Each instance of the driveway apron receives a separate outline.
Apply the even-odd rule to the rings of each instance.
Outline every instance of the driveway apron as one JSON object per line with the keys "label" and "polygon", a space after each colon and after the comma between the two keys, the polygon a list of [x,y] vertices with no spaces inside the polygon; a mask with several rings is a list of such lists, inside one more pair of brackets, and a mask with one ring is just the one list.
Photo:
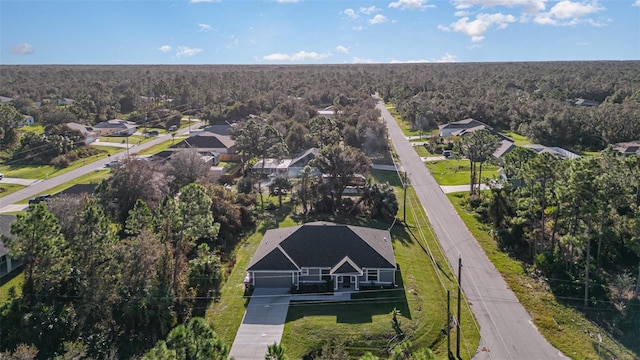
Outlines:
{"label": "driveway apron", "polygon": [[289,289],[255,289],[248,304],[243,320],[238,330],[229,355],[237,360],[264,359],[268,346],[280,342],[283,332],[290,300]]}

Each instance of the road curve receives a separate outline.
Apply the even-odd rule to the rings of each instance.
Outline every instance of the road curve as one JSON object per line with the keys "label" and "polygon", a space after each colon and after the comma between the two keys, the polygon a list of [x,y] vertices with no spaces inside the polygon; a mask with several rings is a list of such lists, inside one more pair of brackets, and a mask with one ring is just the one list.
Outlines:
{"label": "road curve", "polygon": [[547,342],[534,325],[530,317],[469,231],[453,207],[408,141],[397,123],[379,98],[375,97],[376,106],[381,112],[383,119],[386,123],[391,140],[403,166],[408,173],[411,185],[415,190],[426,212],[441,245],[452,268],[457,269],[459,255],[462,259],[462,287],[480,326],[481,340],[474,359],[510,359],[514,360],[529,359],[568,359],[562,353]]}
{"label": "road curve", "polygon": [[[106,156],[102,159],[95,161],[63,174],[36,182],[20,190],[2,197],[0,197],[0,209],[19,201],[29,198],[81,176],[96,170],[103,169],[106,163],[113,158],[123,157],[127,155],[127,150],[123,149],[123,151],[110,157]],[[171,139],[171,134],[166,134],[142,144],[129,147],[129,154],[133,155],[147,148]],[[190,129],[201,127],[204,122],[199,122],[188,129],[184,128],[176,132],[180,136],[188,133]]]}

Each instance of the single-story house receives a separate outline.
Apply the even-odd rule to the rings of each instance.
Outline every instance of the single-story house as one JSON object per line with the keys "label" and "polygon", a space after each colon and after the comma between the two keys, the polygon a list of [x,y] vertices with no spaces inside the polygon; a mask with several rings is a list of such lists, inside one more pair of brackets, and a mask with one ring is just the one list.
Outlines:
{"label": "single-story house", "polygon": [[580,157],[580,155],[574,153],[562,148],[558,147],[548,147],[543,145],[537,144],[524,145],[524,146],[535,151],[536,153],[540,153],[547,152],[552,154],[563,160],[570,159],[575,159]]}
{"label": "single-story house", "polygon": [[288,168],[290,163],[292,159],[280,159],[268,158],[266,159],[257,161],[255,165],[252,167],[251,171],[255,173],[261,173],[266,176],[278,174],[285,177],[288,172]]}
{"label": "single-story house", "polygon": [[[2,239],[0,236],[0,278],[4,276],[12,271],[22,264],[22,260],[11,258],[9,254],[9,250],[2,241]],[[10,232],[11,228],[11,224],[16,220],[16,216],[10,215],[0,215],[0,233],[8,237],[12,236]]]}
{"label": "single-story house", "polygon": [[129,121],[118,119],[113,119],[107,121],[101,122],[93,126],[93,130],[99,130],[99,136],[128,136],[133,134],[136,132],[137,126],[135,123]]}
{"label": "single-story house", "polygon": [[581,98],[577,98],[573,99],[567,100],[571,105],[575,106],[592,107],[596,107],[600,105],[600,103],[594,100],[587,99]]}
{"label": "single-story house", "polygon": [[395,274],[397,268],[389,231],[357,226],[345,225],[328,222],[312,222],[303,225],[269,230],[265,233],[248,267],[248,275],[245,281],[255,288],[298,288],[303,284],[313,284],[330,283],[334,291],[351,290],[359,290],[364,287],[377,286],[395,286]]}
{"label": "single-story house", "polygon": [[239,160],[239,156],[235,160],[236,150],[235,141],[228,137],[222,136],[209,132],[202,132],[181,141],[170,147],[175,149],[182,148],[198,149],[198,152],[216,153],[220,154],[220,161],[228,161]]}
{"label": "single-story house", "polygon": [[30,115],[23,115],[23,120],[21,124],[18,126],[24,126],[33,125],[35,122],[34,117]]}
{"label": "single-story house", "polygon": [[472,118],[466,119],[438,126],[439,128],[439,135],[442,137],[457,136],[461,136],[469,132],[482,129],[486,129],[493,132],[493,128],[486,124],[482,122],[476,120]]}
{"label": "single-story house", "polygon": [[635,140],[637,141],[623,142],[614,144],[614,148],[618,151],[624,156],[640,155],[640,140]]}
{"label": "single-story house", "polygon": [[10,97],[2,96],[0,96],[0,100],[1,104],[7,104],[11,103],[14,99]]}
{"label": "single-story house", "polygon": [[259,160],[252,168],[252,171],[258,173],[263,173],[263,175],[270,175],[277,174],[289,177],[297,177],[305,166],[306,166],[319,155],[319,150],[315,148],[310,148],[295,157],[291,159],[279,159],[269,158],[265,159],[263,168],[263,161]]}
{"label": "single-story house", "polygon": [[84,139],[84,143],[87,145],[92,143],[96,141],[99,136],[99,131],[96,131],[93,127],[77,123],[71,122],[66,124],[66,127],[71,130],[79,132]]}
{"label": "single-story house", "polygon": [[[319,117],[320,116],[324,116],[329,118],[333,118],[336,115],[337,111],[336,111],[334,106],[332,105],[317,111]],[[342,112],[339,113],[342,114]]]}

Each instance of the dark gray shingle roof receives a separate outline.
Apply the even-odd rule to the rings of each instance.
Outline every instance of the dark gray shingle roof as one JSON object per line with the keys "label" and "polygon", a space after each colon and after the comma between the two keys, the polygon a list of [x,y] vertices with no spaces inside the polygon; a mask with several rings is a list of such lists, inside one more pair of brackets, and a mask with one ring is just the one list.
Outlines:
{"label": "dark gray shingle roof", "polygon": [[265,234],[249,265],[249,270],[271,270],[280,269],[282,258],[278,259],[272,253],[275,249],[279,249],[287,259],[299,268],[333,268],[341,262],[345,257],[349,257],[356,266],[363,268],[395,268],[396,265],[389,231],[362,227],[323,222],[315,222],[297,226],[280,229],[268,230]]}

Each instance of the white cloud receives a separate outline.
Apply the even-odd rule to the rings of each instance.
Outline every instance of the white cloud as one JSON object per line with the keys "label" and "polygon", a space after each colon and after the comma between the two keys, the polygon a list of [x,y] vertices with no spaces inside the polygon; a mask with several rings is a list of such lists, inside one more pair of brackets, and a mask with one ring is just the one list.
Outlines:
{"label": "white cloud", "polygon": [[505,15],[501,13],[489,14],[481,14],[483,13],[477,15],[475,20],[470,21],[470,17],[464,17],[453,23],[448,26],[438,25],[438,29],[445,31],[461,32],[471,37],[471,42],[481,42],[484,38],[484,34],[490,27],[496,27],[499,29],[505,29],[508,25],[510,23],[516,22],[516,18],[512,15]]}
{"label": "white cloud", "polygon": [[470,12],[468,11],[456,11],[454,14],[454,16],[459,17],[469,16],[470,14]]}
{"label": "white cloud", "polygon": [[435,62],[444,63],[457,62],[457,56],[449,54],[450,53],[445,53],[441,59],[435,61]]}
{"label": "white cloud", "polygon": [[356,11],[350,8],[346,9],[341,13],[343,14],[350,18],[354,19],[359,17],[359,16],[356,12]]}
{"label": "white cloud", "polygon": [[176,57],[180,58],[181,57],[189,57],[197,54],[203,51],[201,50],[203,49],[196,48],[192,48],[185,46],[179,46],[177,49]]}
{"label": "white cloud", "polygon": [[360,31],[363,30],[363,26],[359,26],[359,25],[357,26],[353,26],[353,28],[352,29],[356,31]]}
{"label": "white cloud", "polygon": [[455,7],[458,9],[466,9],[470,8],[474,6],[480,6],[483,8],[498,6],[502,6],[511,8],[518,7],[522,7],[526,10],[524,11],[534,13],[545,10],[547,0],[454,0]]}
{"label": "white cloud", "polygon": [[592,19],[580,19],[586,16],[605,10],[597,1],[587,2],[574,2],[565,0],[559,2],[555,5],[547,12],[537,14],[534,20],[537,24],[546,25],[573,26],[583,22],[595,26],[603,26],[605,25]]}
{"label": "white cloud", "polygon": [[424,60],[425,59],[417,60],[391,60],[390,63],[446,63],[457,62],[457,57],[448,53],[446,53],[440,59]]}
{"label": "white cloud", "polygon": [[633,6],[640,6],[640,0],[636,0],[634,4],[631,5]]}
{"label": "white cloud", "polygon": [[158,49],[163,52],[165,53],[171,51],[172,47],[168,45],[164,45],[158,48]]}
{"label": "white cloud", "polygon": [[578,46],[587,46],[590,44],[587,42],[579,42],[574,45]]}
{"label": "white cloud", "polygon": [[386,16],[379,14],[378,14],[369,20],[369,24],[372,25],[380,24],[385,22],[388,20]]}
{"label": "white cloud", "polygon": [[314,60],[318,60],[326,58],[332,54],[320,54],[315,52],[300,51],[294,54],[288,54],[276,53],[264,56],[262,59],[272,61],[295,61]]}
{"label": "white cloud", "polygon": [[426,4],[426,0],[397,0],[399,1],[389,3],[388,7],[393,8],[399,8],[405,10],[422,10],[427,8],[428,7],[432,7],[427,5]]}
{"label": "white cloud", "polygon": [[281,3],[296,3],[300,1],[298,0],[276,0],[276,2]]}
{"label": "white cloud", "polygon": [[426,63],[430,61],[426,60],[394,60],[396,59],[392,60],[391,59],[390,63],[395,64],[412,63]]}
{"label": "white cloud", "polygon": [[359,10],[362,13],[367,15],[371,15],[373,13],[381,10],[382,9],[375,7],[377,6],[370,6],[368,7],[360,7]]}
{"label": "white cloud", "polygon": [[340,45],[336,47],[336,51],[346,54],[348,54],[349,50],[347,47]]}
{"label": "white cloud", "polygon": [[34,49],[32,45],[27,43],[21,43],[16,45],[11,48],[11,53],[14,55],[29,55],[34,53]]}
{"label": "white cloud", "polygon": [[218,2],[221,0],[189,0],[189,3],[207,3]]}
{"label": "white cloud", "polygon": [[199,23],[198,25],[200,29],[201,32],[207,32],[211,30],[212,28],[211,26],[207,24]]}
{"label": "white cloud", "polygon": [[352,64],[353,63],[373,63],[375,62],[371,59],[369,59],[363,58],[355,57],[351,59]]}

